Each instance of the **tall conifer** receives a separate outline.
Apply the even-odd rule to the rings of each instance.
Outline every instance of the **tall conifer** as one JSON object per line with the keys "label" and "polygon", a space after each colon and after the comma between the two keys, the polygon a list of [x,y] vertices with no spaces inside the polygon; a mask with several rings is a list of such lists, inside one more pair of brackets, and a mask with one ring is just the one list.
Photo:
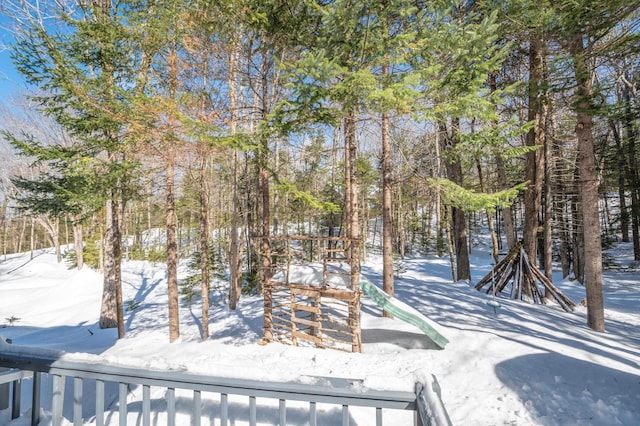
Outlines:
{"label": "tall conifer", "polygon": [[[40,90],[33,97],[43,112],[52,117],[81,142],[72,152],[59,150],[57,161],[67,161],[75,166],[60,168],[61,190],[74,195],[77,202],[87,207],[96,203],[96,199],[102,199],[106,206],[105,265],[103,300],[100,317],[100,327],[105,328],[117,327],[119,337],[124,336],[120,267],[121,244],[119,218],[127,191],[126,183],[133,163],[128,160],[128,146],[126,142],[125,125],[127,114],[126,94],[135,74],[132,68],[128,28],[121,21],[116,3],[95,0],[81,3],[73,10],[64,9],[58,10],[60,18],[57,22],[40,26],[37,21],[28,22],[19,30],[13,56],[15,65],[29,83]],[[42,149],[45,141],[34,141],[31,149]],[[87,187],[77,183],[82,180],[93,184]]]}

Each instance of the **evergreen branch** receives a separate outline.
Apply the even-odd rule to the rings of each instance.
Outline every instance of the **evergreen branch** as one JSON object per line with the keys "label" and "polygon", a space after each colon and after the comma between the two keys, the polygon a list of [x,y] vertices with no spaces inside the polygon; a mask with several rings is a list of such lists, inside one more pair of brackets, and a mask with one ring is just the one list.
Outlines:
{"label": "evergreen branch", "polygon": [[470,189],[466,189],[459,185],[445,178],[427,178],[428,183],[442,194],[444,202],[455,207],[468,211],[494,210],[498,208],[509,206],[519,193],[525,189],[528,184],[528,181],[518,184],[511,188],[494,193],[479,193]]}

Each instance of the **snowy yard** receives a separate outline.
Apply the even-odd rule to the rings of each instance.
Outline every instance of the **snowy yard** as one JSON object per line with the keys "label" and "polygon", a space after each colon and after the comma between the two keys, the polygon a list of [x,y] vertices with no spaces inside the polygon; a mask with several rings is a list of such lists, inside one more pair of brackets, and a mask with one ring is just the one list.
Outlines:
{"label": "snowy yard", "polygon": [[[382,319],[380,309],[365,296],[362,322],[363,354],[357,354],[272,343],[262,347],[256,343],[262,336],[262,299],[256,296],[242,297],[238,311],[230,311],[221,299],[211,307],[211,340],[202,343],[199,338],[199,305],[181,308],[181,339],[169,345],[164,267],[147,262],[123,263],[126,337],[117,341],[115,330],[100,330],[97,325],[102,287],[101,275],[88,269],[78,272],[56,263],[52,252],[38,252],[32,261],[28,255],[11,255],[0,261],[0,336],[13,341],[13,346],[33,346],[65,351],[65,360],[92,360],[137,367],[183,370],[196,373],[263,380],[308,383],[318,376],[361,380],[363,386],[371,389],[413,391],[415,383],[434,374],[441,385],[444,402],[454,425],[635,425],[640,423],[640,271],[605,271],[604,280],[607,333],[595,333],[586,327],[586,308],[579,305],[574,313],[566,313],[554,305],[541,306],[503,299],[496,313],[487,303],[492,296],[475,291],[470,283],[451,283],[449,260],[435,257],[406,258],[402,274],[396,278],[396,297],[439,324],[439,329],[450,342],[444,350],[437,350],[419,329],[398,320]],[[491,258],[480,246],[472,254],[472,275],[475,283],[489,271]],[[583,286],[556,275],[553,282],[577,303],[584,298]],[[365,278],[381,286],[381,259],[371,254],[362,269]],[[631,248],[620,246],[614,256],[618,262],[630,263]],[[0,425],[23,425],[25,418],[10,422],[9,410],[0,411]],[[354,416],[353,424],[368,424]],[[272,424],[273,419],[263,418],[261,424]]]}

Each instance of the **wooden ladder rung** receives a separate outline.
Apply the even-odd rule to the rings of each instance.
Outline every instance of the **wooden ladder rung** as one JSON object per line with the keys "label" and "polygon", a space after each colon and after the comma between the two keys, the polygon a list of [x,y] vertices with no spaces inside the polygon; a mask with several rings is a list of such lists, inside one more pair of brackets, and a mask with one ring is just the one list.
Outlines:
{"label": "wooden ladder rung", "polygon": [[323,346],[323,343],[322,338],[314,336],[294,330],[291,335],[295,338],[298,338],[307,340],[312,342],[321,347]]}
{"label": "wooden ladder rung", "polygon": [[298,311],[302,311],[314,313],[319,314],[321,313],[321,308],[318,306],[303,305],[294,303],[293,305],[292,303],[292,309]]}
{"label": "wooden ladder rung", "polygon": [[308,320],[306,319],[296,317],[292,317],[292,321],[296,323],[297,324],[301,324],[306,325],[311,327],[320,328],[321,324],[321,322]]}

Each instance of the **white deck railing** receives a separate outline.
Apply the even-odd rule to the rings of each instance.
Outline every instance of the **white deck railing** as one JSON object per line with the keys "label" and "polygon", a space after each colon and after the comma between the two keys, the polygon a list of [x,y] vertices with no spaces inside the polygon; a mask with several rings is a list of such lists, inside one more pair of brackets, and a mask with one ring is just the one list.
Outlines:
{"label": "white deck railing", "polygon": [[[272,401],[270,408],[260,406],[261,413],[269,411],[268,417],[271,424],[306,424],[313,425],[336,424],[349,425],[352,420],[350,410],[371,410],[376,425],[383,425],[383,411],[402,410],[388,424],[398,425],[398,419],[405,418],[402,424],[426,425],[449,425],[450,421],[440,398],[436,380],[429,384],[416,384],[416,392],[383,391],[363,389],[357,382],[346,379],[319,379],[320,384],[283,383],[197,375],[179,371],[159,371],[84,362],[73,362],[16,350],[12,347],[10,353],[0,353],[0,400],[12,401],[1,409],[11,410],[11,419],[30,414],[32,426],[40,422],[42,404],[50,408],[52,425],[61,425],[64,417],[75,425],[81,425],[87,422],[101,426],[108,424],[126,425],[129,412],[137,411],[136,424],[147,426],[158,421],[158,410],[162,411],[162,424],[176,425],[177,406],[183,417],[186,412],[190,418],[187,424],[199,426],[203,415],[222,425],[240,422],[255,426],[258,422],[258,399]],[[73,398],[64,398],[66,383],[72,388]],[[151,397],[152,386],[155,393],[161,389],[161,403]],[[287,413],[295,413],[295,421],[287,422]],[[31,394],[30,404],[24,403],[30,398],[23,396]],[[202,410],[207,403],[206,416]],[[177,391],[181,395],[177,403]],[[242,419],[237,418],[240,412]]]}

